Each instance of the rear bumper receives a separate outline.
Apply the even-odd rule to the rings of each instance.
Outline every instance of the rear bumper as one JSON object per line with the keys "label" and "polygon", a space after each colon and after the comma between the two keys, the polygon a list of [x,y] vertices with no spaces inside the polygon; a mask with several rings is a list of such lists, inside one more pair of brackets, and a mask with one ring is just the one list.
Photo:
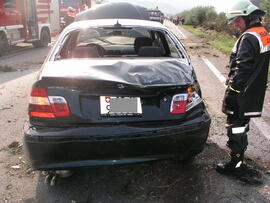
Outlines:
{"label": "rear bumper", "polygon": [[81,127],[71,128],[55,128],[29,129],[24,136],[24,144],[26,154],[33,168],[39,170],[66,169],[88,166],[101,165],[111,165],[118,164],[133,163],[171,157],[176,155],[184,158],[190,153],[202,151],[209,132],[210,122],[210,118],[206,112],[204,115],[180,124],[174,124],[159,126],[150,126],[146,124],[138,125],[134,126],[128,125]]}

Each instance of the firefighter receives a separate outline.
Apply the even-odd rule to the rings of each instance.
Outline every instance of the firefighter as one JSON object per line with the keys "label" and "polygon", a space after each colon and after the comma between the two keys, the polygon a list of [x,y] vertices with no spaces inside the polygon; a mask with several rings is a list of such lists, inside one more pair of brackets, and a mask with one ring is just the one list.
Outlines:
{"label": "firefighter", "polygon": [[262,18],[266,13],[247,0],[239,0],[226,15],[229,23],[236,27],[242,34],[235,44],[231,54],[229,68],[230,66],[230,71],[228,75],[227,87],[223,101],[222,111],[227,115],[227,124],[226,124],[228,139],[227,145],[230,149],[230,154],[231,160],[227,163],[219,163],[216,168],[217,172],[226,175],[232,176],[248,183],[254,183],[254,180],[261,177],[260,173],[256,170],[249,167],[244,163],[244,152],[246,151],[248,143],[247,134],[249,130],[249,122],[251,117],[261,117],[267,83],[270,52],[270,37],[268,33],[261,23]]}
{"label": "firefighter", "polygon": [[65,27],[72,23],[73,21],[74,23],[75,15],[75,9],[71,7],[68,7],[67,14],[65,15],[63,21],[64,19]]}

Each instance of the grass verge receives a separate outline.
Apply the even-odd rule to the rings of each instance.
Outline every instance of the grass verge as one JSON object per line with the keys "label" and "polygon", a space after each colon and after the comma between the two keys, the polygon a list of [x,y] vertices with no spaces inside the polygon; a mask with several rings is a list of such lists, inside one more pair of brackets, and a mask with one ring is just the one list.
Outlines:
{"label": "grass verge", "polygon": [[216,38],[214,40],[210,41],[210,43],[211,45],[219,50],[224,53],[229,55],[231,52],[234,45],[236,41],[237,40],[232,37],[225,34],[220,34],[220,36],[216,36]]}
{"label": "grass verge", "polygon": [[204,29],[200,27],[195,27],[188,25],[183,25],[183,27],[195,35],[199,37],[204,39],[214,47],[226,54],[230,54],[233,47],[236,41],[236,39],[232,37],[227,34],[221,32],[219,33],[216,32],[211,30],[210,32],[206,30],[202,30]]}
{"label": "grass verge", "polygon": [[201,38],[207,38],[207,34],[199,29],[198,27],[194,27],[189,25],[182,25],[182,27],[189,31],[197,36],[199,36]]}

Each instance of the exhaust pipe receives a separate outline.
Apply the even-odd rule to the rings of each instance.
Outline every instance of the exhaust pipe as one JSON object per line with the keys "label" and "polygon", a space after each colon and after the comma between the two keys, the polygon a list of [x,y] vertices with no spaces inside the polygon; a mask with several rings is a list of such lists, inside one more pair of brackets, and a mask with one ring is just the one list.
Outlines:
{"label": "exhaust pipe", "polygon": [[61,178],[67,178],[73,175],[74,173],[74,171],[68,170],[56,170],[55,173]]}

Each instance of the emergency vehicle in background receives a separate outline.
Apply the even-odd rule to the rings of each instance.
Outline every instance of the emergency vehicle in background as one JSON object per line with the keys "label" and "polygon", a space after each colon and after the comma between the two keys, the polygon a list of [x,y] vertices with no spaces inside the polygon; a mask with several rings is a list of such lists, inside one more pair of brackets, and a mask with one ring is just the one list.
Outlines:
{"label": "emergency vehicle in background", "polygon": [[0,0],[0,54],[5,49],[11,45],[21,42],[31,42],[35,47],[42,46],[47,46],[51,40],[51,36],[52,28],[50,25],[49,21],[53,12],[51,9],[51,0]]}
{"label": "emergency vehicle in background", "polygon": [[151,21],[155,21],[159,22],[163,24],[164,20],[164,14],[160,11],[158,7],[154,8],[156,9],[148,9],[149,16]]}
{"label": "emergency vehicle in background", "polygon": [[86,9],[84,6],[88,7],[87,8],[91,8],[91,0],[59,0],[60,2],[60,17],[63,18],[66,14],[68,10],[68,7],[73,7],[71,8],[75,9],[76,13],[78,13],[84,10],[85,9]]}
{"label": "emergency vehicle in background", "polygon": [[75,8],[78,13],[82,10],[80,10],[85,4],[89,9],[91,6],[91,0],[0,0],[0,54],[6,50],[9,46],[14,45],[20,42],[28,42],[32,43],[34,47],[38,47],[47,46],[51,41],[51,36],[58,34],[61,28],[60,25],[61,12],[64,12],[67,7],[71,6]]}
{"label": "emergency vehicle in background", "polygon": [[59,0],[60,6],[60,32],[68,25],[75,20],[74,19],[74,18],[76,14],[81,12],[89,8],[91,8],[92,4],[91,5],[91,0]]}

